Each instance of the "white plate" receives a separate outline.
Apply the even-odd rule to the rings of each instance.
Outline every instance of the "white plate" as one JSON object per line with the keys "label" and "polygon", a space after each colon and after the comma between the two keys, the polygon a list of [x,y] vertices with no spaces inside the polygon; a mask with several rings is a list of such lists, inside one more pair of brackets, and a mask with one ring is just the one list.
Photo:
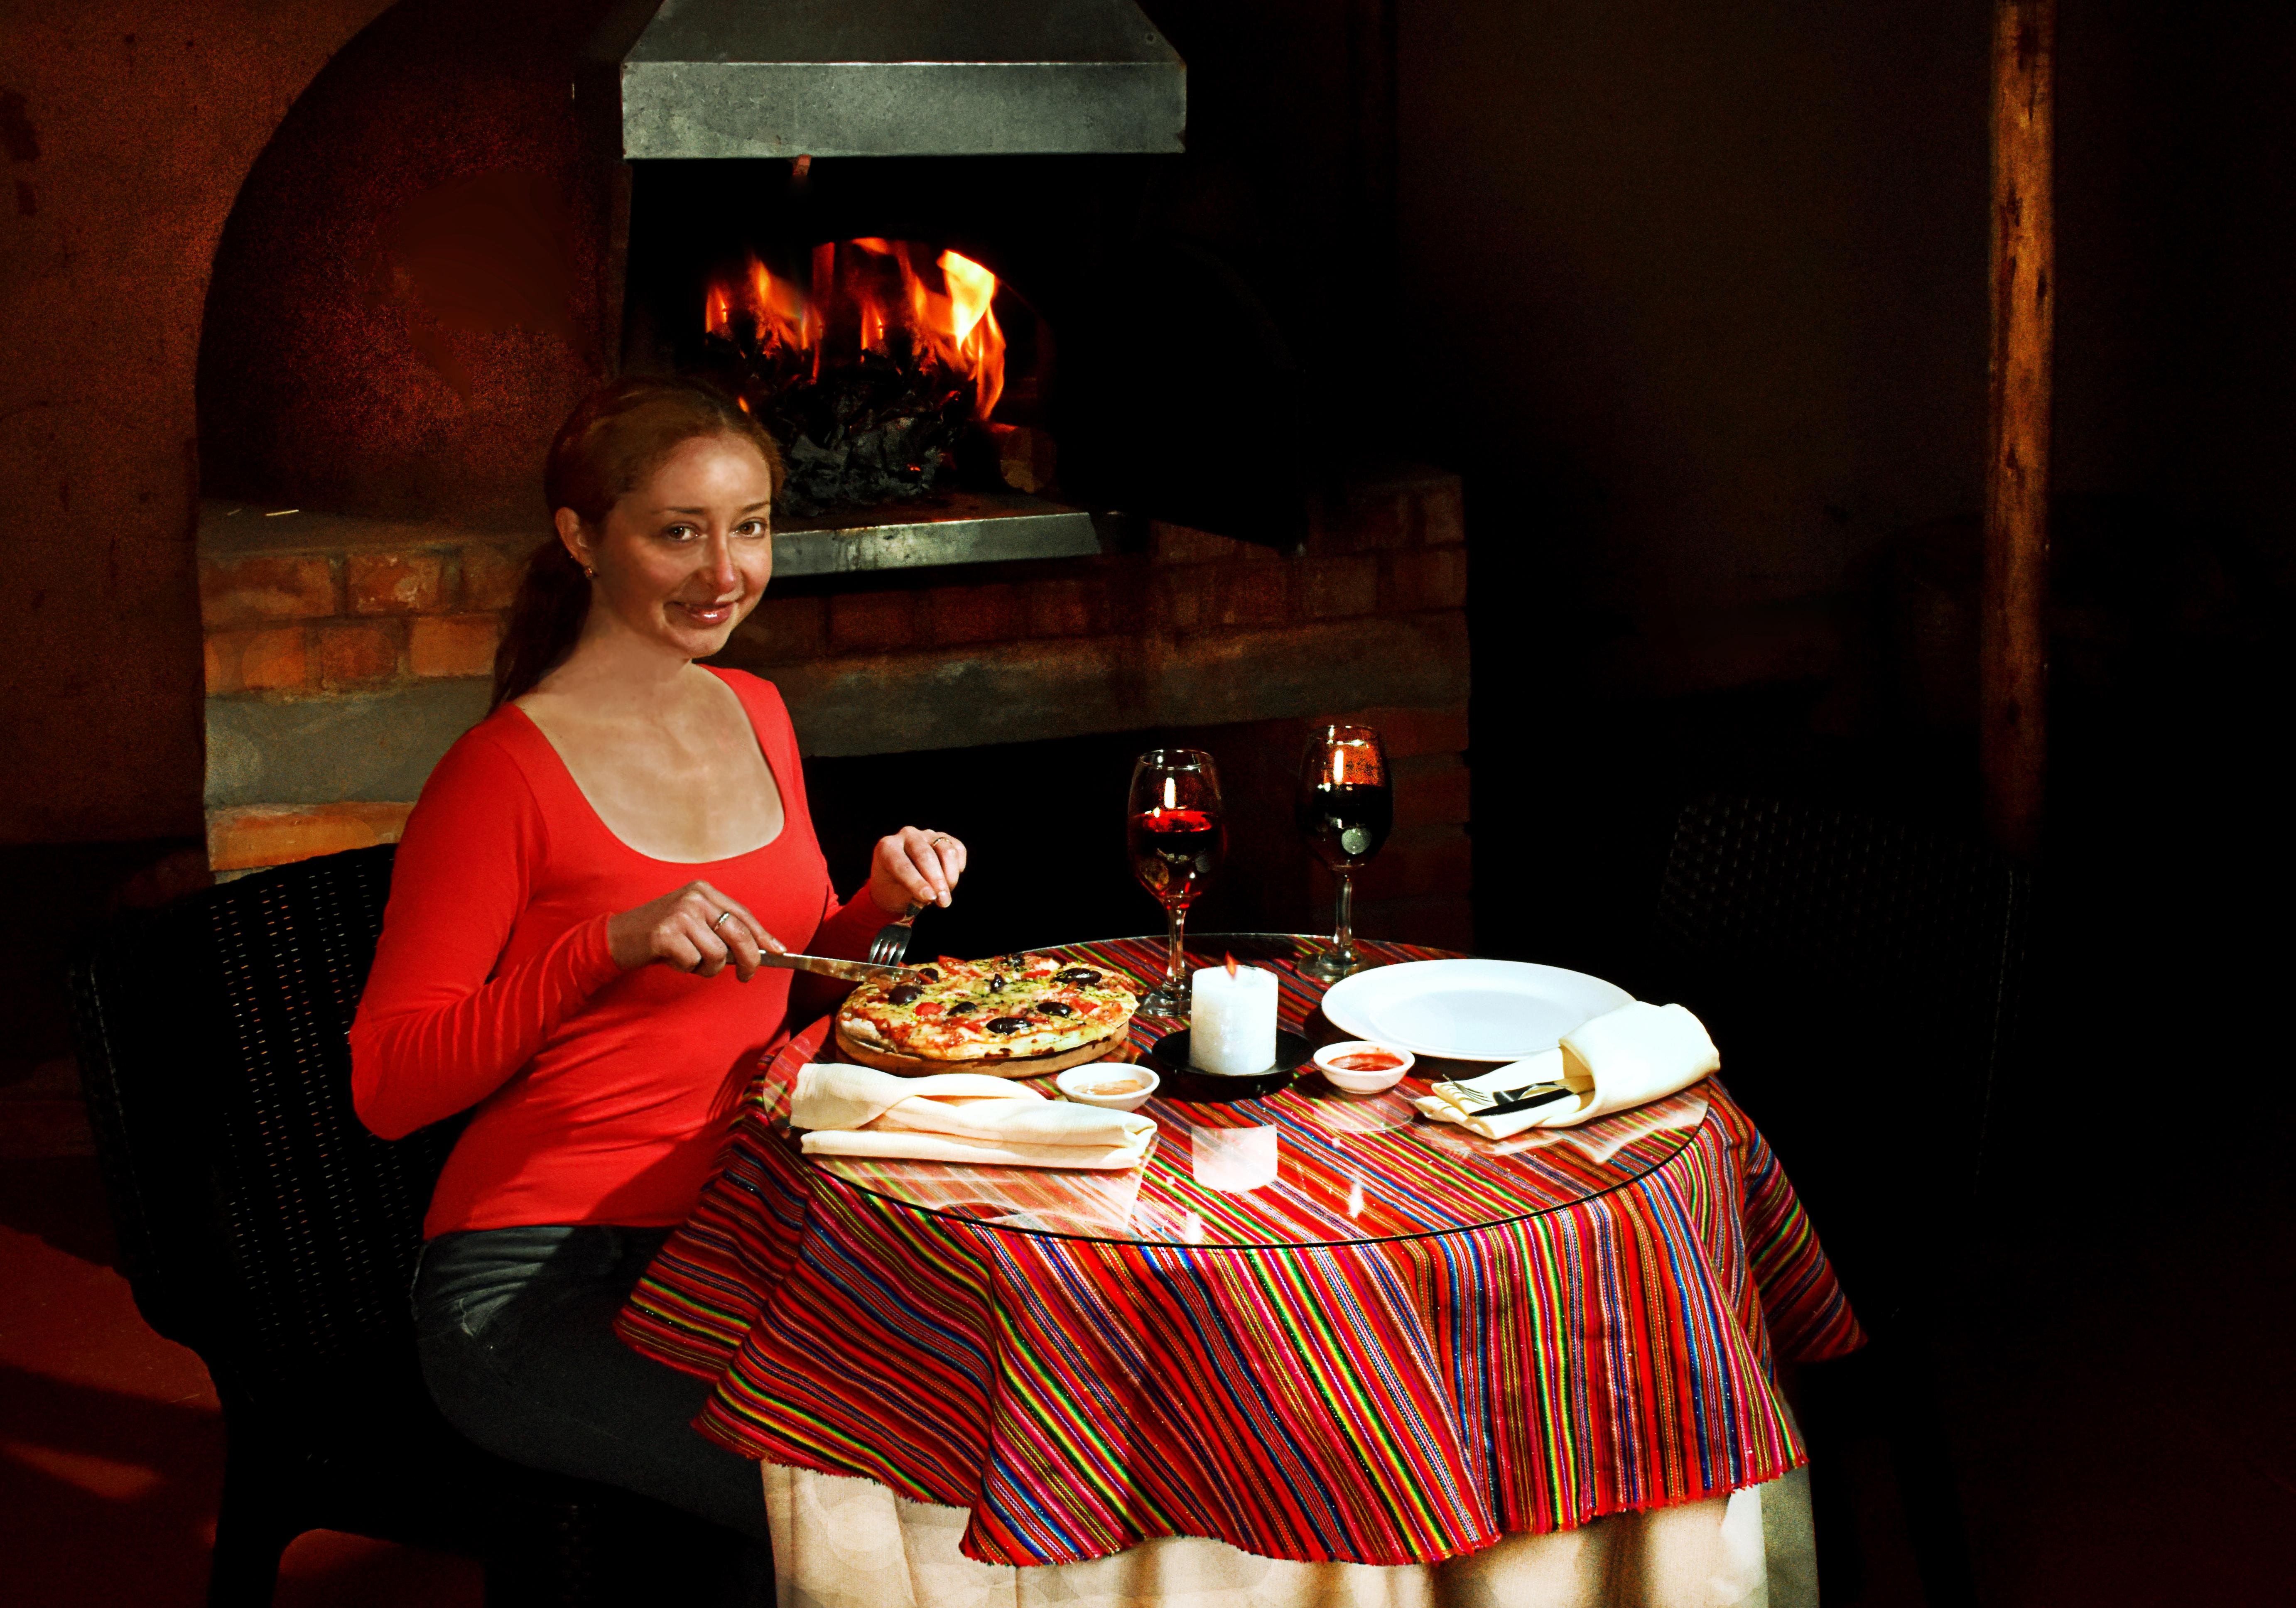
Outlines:
{"label": "white plate", "polygon": [[1326,992],[1321,1005],[1326,1017],[1346,1033],[1418,1055],[1495,1062],[1518,1060],[1554,1048],[1561,1038],[1593,1017],[1632,1002],[1629,993],[1605,980],[1564,969],[1532,964],[1469,958],[1411,962],[1377,967],[1341,980]]}

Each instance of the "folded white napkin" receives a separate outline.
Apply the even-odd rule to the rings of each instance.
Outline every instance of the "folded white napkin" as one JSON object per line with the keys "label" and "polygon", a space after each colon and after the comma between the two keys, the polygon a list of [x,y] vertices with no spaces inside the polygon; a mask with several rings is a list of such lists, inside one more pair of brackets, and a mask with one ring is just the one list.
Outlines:
{"label": "folded white napkin", "polygon": [[958,1073],[906,1079],[860,1066],[816,1063],[801,1067],[792,1088],[789,1122],[804,1132],[804,1153],[1074,1169],[1116,1169],[1137,1166],[1145,1157],[1158,1131],[1152,1120],[1131,1113],[1050,1100],[1037,1090],[988,1075]]}
{"label": "folded white napkin", "polygon": [[[1556,1048],[1472,1079],[1434,1084],[1429,1095],[1414,1099],[1422,1112],[1436,1120],[1455,1123],[1487,1139],[1504,1139],[1536,1128],[1568,1128],[1676,1093],[1719,1070],[1719,1055],[1699,1019],[1680,1005],[1656,1005],[1638,1000],[1592,1019],[1564,1037]],[[1508,1098],[1505,1092],[1543,1083],[1565,1087],[1570,1093],[1546,1105],[1495,1117],[1479,1112]]]}

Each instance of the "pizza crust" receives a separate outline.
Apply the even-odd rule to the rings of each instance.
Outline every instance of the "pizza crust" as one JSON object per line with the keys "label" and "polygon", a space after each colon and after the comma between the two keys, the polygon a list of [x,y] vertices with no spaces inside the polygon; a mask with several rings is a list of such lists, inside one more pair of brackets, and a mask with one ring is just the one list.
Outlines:
{"label": "pizza crust", "polygon": [[874,1023],[864,1017],[840,1012],[836,1024],[840,1038],[849,1037],[873,1048],[890,1052],[891,1047]]}

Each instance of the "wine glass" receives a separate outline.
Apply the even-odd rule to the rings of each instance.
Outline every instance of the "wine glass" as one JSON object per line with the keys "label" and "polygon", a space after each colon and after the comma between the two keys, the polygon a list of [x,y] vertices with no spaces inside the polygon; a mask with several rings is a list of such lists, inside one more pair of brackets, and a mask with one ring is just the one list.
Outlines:
{"label": "wine glass", "polygon": [[1335,875],[1338,882],[1332,945],[1304,959],[1300,970],[1323,981],[1334,981],[1361,969],[1363,963],[1352,942],[1351,918],[1352,874],[1378,853],[1392,828],[1393,808],[1388,767],[1378,732],[1367,726],[1332,723],[1310,734],[1295,795],[1295,817],[1313,852]]}
{"label": "wine glass", "polygon": [[1191,989],[1182,948],[1186,908],[1210,878],[1225,850],[1225,820],[1217,773],[1211,755],[1193,749],[1158,749],[1141,755],[1136,763],[1128,803],[1127,842],[1134,873],[1143,887],[1162,903],[1168,915],[1168,947],[1166,972],[1160,984],[1143,999],[1141,1008],[1151,1014],[1181,1018],[1190,1013]]}

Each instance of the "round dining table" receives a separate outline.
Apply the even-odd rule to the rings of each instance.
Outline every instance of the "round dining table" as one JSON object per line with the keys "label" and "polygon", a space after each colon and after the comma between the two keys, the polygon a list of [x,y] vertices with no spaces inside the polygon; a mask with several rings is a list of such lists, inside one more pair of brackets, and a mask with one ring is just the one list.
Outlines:
{"label": "round dining table", "polygon": [[[1013,1566],[1079,1563],[1161,1537],[1206,1537],[1264,1559],[1433,1564],[1524,1533],[1567,1530],[1614,1514],[1670,1508],[1777,1480],[1806,1456],[1777,1386],[1778,1365],[1841,1356],[1863,1338],[1795,1194],[1768,1145],[1716,1079],[1591,1122],[1492,1141],[1423,1117],[1407,1098],[1434,1079],[1489,1070],[1423,1061],[1393,1092],[1355,1097],[1312,1071],[1263,1098],[1228,1104],[1151,1099],[1159,1137],[1144,1166],[1113,1174],[801,1154],[783,1116],[797,1069],[824,1055],[825,1021],[798,1034],[760,1070],[742,1102],[722,1169],[632,1295],[618,1330],[641,1353],[717,1382],[700,1432],[767,1464],[875,1481],[904,1499],[962,1511],[964,1556]],[[1320,1016],[1323,988],[1297,967],[1316,941],[1277,934],[1196,938],[1191,959],[1215,964],[1225,951],[1279,975],[1282,1025],[1321,1043],[1349,1037]],[[1047,951],[1150,981],[1162,972],[1162,940],[1119,938]],[[1447,950],[1360,941],[1369,964],[1443,958]],[[1140,1017],[1131,1030],[1136,1053],[1179,1024]]]}

